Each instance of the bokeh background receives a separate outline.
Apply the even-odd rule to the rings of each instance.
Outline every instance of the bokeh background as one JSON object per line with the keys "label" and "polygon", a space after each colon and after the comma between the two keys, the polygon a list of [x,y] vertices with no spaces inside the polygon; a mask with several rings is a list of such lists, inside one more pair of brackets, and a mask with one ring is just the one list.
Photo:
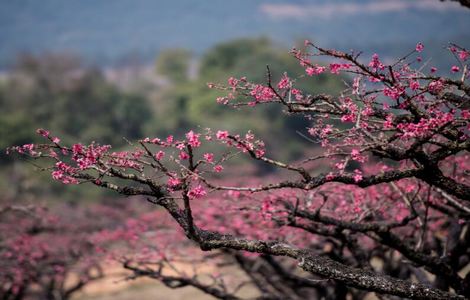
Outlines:
{"label": "bokeh background", "polygon": [[[297,159],[303,155],[306,144],[313,146],[301,134],[309,124],[304,119],[280,117],[280,111],[273,106],[238,113],[216,104],[217,91],[207,89],[207,82],[224,82],[229,76],[246,76],[251,80],[261,82],[265,81],[265,65],[269,65],[276,78],[284,73],[299,74],[303,71],[288,51],[295,46],[301,47],[305,38],[325,47],[362,50],[364,59],[368,59],[372,53],[377,53],[387,61],[405,54],[421,41],[425,46],[424,57],[428,64],[446,72],[453,59],[445,49],[450,41],[470,49],[470,11],[451,1],[427,0],[287,1],[283,0],[265,1],[246,0],[226,1],[81,0],[77,1],[45,0],[0,0],[0,160],[0,201],[19,203],[70,203],[75,205],[114,200],[114,195],[80,186],[66,187],[51,181],[48,172],[41,172],[31,163],[6,155],[4,149],[10,146],[41,141],[35,133],[36,128],[46,128],[66,142],[76,141],[112,144],[116,150],[129,147],[126,140],[134,140],[148,136],[182,135],[190,128],[218,128],[233,131],[253,130],[267,142],[269,152],[280,159]],[[169,299],[164,289],[147,282],[137,288],[110,282],[108,295],[99,288],[89,292],[97,299],[147,299]],[[325,74],[308,81],[300,81],[300,87],[310,92],[338,93],[349,78],[334,78]],[[249,170],[259,176],[272,172],[261,165]]]}

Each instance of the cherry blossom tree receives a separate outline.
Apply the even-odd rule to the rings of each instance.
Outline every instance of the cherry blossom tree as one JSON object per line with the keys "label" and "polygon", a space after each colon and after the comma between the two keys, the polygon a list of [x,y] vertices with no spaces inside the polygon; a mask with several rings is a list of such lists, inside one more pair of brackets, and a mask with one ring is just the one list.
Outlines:
{"label": "cherry blossom tree", "polygon": [[[242,133],[208,129],[193,130],[180,137],[149,137],[132,144],[133,150],[116,152],[108,145],[77,143],[69,146],[43,128],[37,131],[49,142],[15,147],[10,150],[47,163],[53,179],[68,184],[88,184],[111,190],[126,196],[140,196],[172,219],[163,228],[177,229],[154,240],[146,237],[159,231],[159,226],[141,227],[139,242],[133,243],[133,255],[120,256],[125,267],[133,272],[130,278],[145,276],[156,279],[173,288],[192,286],[220,299],[241,299],[239,290],[248,284],[255,287],[258,299],[362,299],[371,291],[384,300],[394,296],[413,299],[466,299],[470,293],[470,229],[469,134],[470,120],[469,50],[450,43],[448,49],[457,62],[447,70],[438,70],[421,57],[426,53],[421,42],[407,54],[393,62],[384,61],[376,53],[369,59],[354,51],[347,52],[322,48],[307,40],[303,50],[293,49],[292,54],[305,69],[305,74],[275,74],[267,67],[266,83],[253,83],[247,78],[229,78],[227,84],[208,83],[209,88],[220,89],[226,95],[217,99],[218,103],[240,110],[269,105],[281,105],[286,115],[303,115],[312,125],[301,134],[310,142],[302,159],[282,161],[270,156],[264,142],[252,132]],[[346,76],[345,89],[339,95],[309,94],[296,88],[296,81],[323,73]],[[242,156],[277,168],[279,173],[261,178],[248,176],[231,162]],[[216,262],[208,281],[179,270],[174,261],[182,257],[194,264]],[[246,273],[244,277],[231,275],[224,265],[235,266]],[[157,252],[155,245],[168,245]],[[190,251],[186,254],[175,255],[176,251]],[[169,268],[174,270],[172,275],[163,271]],[[221,150],[209,152],[215,147]]]}
{"label": "cherry blossom tree", "polygon": [[46,299],[50,300],[69,299],[77,292],[92,282],[102,279],[104,275],[101,264],[102,260],[107,257],[104,247],[111,244],[112,240],[104,238],[111,232],[121,240],[130,240],[132,231],[132,211],[123,206],[113,207],[97,204],[87,208],[62,205],[49,209],[37,205],[5,204],[0,209],[0,288],[0,299]]}

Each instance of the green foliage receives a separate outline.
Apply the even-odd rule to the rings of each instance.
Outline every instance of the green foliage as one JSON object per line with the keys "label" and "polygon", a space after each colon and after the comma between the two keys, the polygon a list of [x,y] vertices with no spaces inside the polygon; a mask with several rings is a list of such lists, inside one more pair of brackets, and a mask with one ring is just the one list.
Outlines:
{"label": "green foliage", "polygon": [[56,56],[35,57],[29,56],[21,58],[12,72],[12,77],[1,87],[2,103],[2,109],[0,116],[2,147],[28,142],[35,141],[34,134],[36,128],[46,128],[66,141],[79,140],[86,143],[94,140],[119,146],[124,144],[122,137],[133,139],[143,137],[145,124],[152,118],[146,99],[142,96],[124,93],[105,81],[101,73],[94,69],[82,67],[77,60],[68,57],[55,55]]}
{"label": "green foliage", "polygon": [[[157,69],[172,80],[172,84],[167,86],[163,92],[159,91],[154,109],[150,107],[143,93],[135,94],[124,92],[106,81],[100,71],[83,65],[76,57],[63,55],[24,56],[20,58],[5,81],[0,83],[0,147],[4,149],[9,146],[42,141],[35,133],[36,128],[45,128],[61,138],[64,143],[77,142],[88,143],[95,141],[118,148],[127,145],[123,137],[133,140],[146,136],[163,136],[169,133],[181,138],[189,129],[203,129],[207,127],[241,133],[251,130],[266,142],[270,153],[281,158],[297,159],[301,157],[308,141],[296,132],[303,132],[311,124],[302,117],[281,117],[280,106],[264,105],[254,108],[241,108],[242,113],[234,113],[232,108],[216,104],[216,99],[222,92],[207,87],[208,82],[224,83],[227,78],[246,76],[251,82],[266,83],[266,63],[270,68],[274,85],[285,72],[291,77],[302,75],[296,78],[297,87],[309,93],[334,93],[343,88],[343,83],[337,77],[323,75],[311,78],[303,76],[304,70],[286,49],[278,48],[265,38],[236,40],[221,44],[211,49],[202,57],[197,78],[192,80],[187,77],[190,56],[188,51],[178,49],[165,51],[157,60]],[[7,186],[12,184],[10,178],[20,186],[21,178],[32,178],[23,174],[33,169],[11,164],[11,159],[3,154],[0,158],[2,183]],[[41,195],[53,194],[58,191],[65,196],[62,185],[48,185],[50,190],[45,191],[41,184],[24,183],[25,188],[18,189]],[[89,196],[88,191],[79,187],[70,190],[66,198],[77,199]],[[265,171],[262,164],[260,171]],[[208,149],[213,152],[221,150]]]}
{"label": "green foliage", "polygon": [[[168,89],[162,99],[162,113],[158,116],[159,124],[164,124],[163,133],[169,133],[175,128],[181,135],[189,129],[197,126],[224,129],[234,132],[242,133],[251,130],[267,142],[270,152],[285,158],[295,158],[300,156],[301,144],[307,142],[297,131],[304,132],[310,124],[303,117],[280,117],[282,113],[279,106],[266,105],[254,108],[242,108],[243,113],[233,113],[233,109],[215,103],[215,99],[223,94],[218,91],[207,88],[207,82],[214,82],[225,83],[226,79],[232,76],[237,77],[246,76],[251,82],[266,83],[266,63],[270,68],[274,85],[285,72],[292,77],[303,75],[297,78],[297,87],[309,93],[334,93],[344,88],[344,83],[336,77],[323,75],[312,78],[303,76],[305,72],[296,59],[285,49],[276,47],[266,38],[258,39],[240,39],[218,45],[211,49],[202,57],[198,79],[175,85]],[[294,142],[286,143],[286,139]]]}
{"label": "green foliage", "polygon": [[190,51],[183,49],[168,49],[162,51],[158,57],[156,63],[156,70],[159,74],[169,78],[172,82],[177,83],[183,82],[188,80],[188,75],[191,57]]}
{"label": "green foliage", "polygon": [[[62,55],[46,55],[41,57],[23,56],[9,74],[10,76],[0,86],[0,147],[3,153],[0,157],[0,175],[1,181],[0,188],[13,198],[16,194],[47,195],[62,194],[64,199],[72,200],[88,198],[96,198],[96,191],[91,197],[89,189],[78,186],[66,193],[60,184],[43,186],[42,181],[50,181],[50,175],[45,173],[41,177],[28,175],[29,172],[35,172],[36,168],[28,167],[24,164],[12,163],[14,158],[3,154],[6,147],[45,141],[35,133],[37,128],[44,128],[51,131],[54,136],[59,136],[64,143],[78,142],[89,143],[93,141],[118,147],[126,145],[123,136],[130,140],[142,138],[145,134],[144,130],[152,117],[152,113],[144,96],[125,93],[106,81],[102,74],[95,69],[82,66],[76,58]],[[25,178],[41,178],[36,182],[27,182]]]}

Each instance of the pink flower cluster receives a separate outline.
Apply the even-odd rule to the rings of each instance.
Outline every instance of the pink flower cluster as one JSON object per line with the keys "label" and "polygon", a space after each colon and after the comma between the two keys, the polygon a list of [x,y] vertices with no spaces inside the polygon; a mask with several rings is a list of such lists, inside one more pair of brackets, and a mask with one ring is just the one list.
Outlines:
{"label": "pink flower cluster", "polygon": [[15,151],[20,154],[24,154],[27,153],[32,156],[36,156],[38,153],[33,149],[35,149],[35,145],[33,144],[25,144],[21,146],[15,146],[7,149],[7,154],[8,154],[10,150]]}
{"label": "pink flower cluster", "polygon": [[358,109],[357,105],[353,102],[351,98],[347,97],[341,99],[341,109],[343,109],[344,113],[341,118],[342,123],[343,122],[354,122],[356,118]]}
{"label": "pink flower cluster", "polygon": [[429,92],[437,94],[441,92],[444,88],[444,84],[442,80],[434,80],[428,84],[428,90]]}
{"label": "pink flower cluster", "polygon": [[326,70],[326,67],[317,65],[313,66],[311,66],[307,67],[305,71],[306,71],[307,75],[312,76],[314,75],[318,75],[322,73]]}
{"label": "pink flower cluster", "polygon": [[203,156],[206,161],[206,162],[211,163],[212,163],[214,158],[214,154],[212,153],[205,153]]}
{"label": "pink flower cluster", "polygon": [[127,151],[124,151],[120,152],[114,152],[109,155],[109,158],[107,162],[111,165],[123,168],[128,168],[138,170],[142,170],[142,165],[136,161],[132,154]]}
{"label": "pink flower cluster", "polygon": [[72,159],[77,163],[80,170],[84,170],[96,164],[99,158],[111,148],[111,146],[107,145],[102,146],[96,145],[93,143],[86,147],[81,144],[74,144],[72,147]]}
{"label": "pink flower cluster", "polygon": [[424,45],[422,43],[418,43],[416,46],[415,50],[418,52],[422,52],[424,48]]}
{"label": "pink flower cluster", "polygon": [[198,199],[204,197],[207,193],[202,185],[198,185],[197,186],[189,190],[187,196],[191,199]]}
{"label": "pink flower cluster", "polygon": [[379,56],[378,54],[373,54],[371,61],[369,63],[369,67],[370,67],[375,71],[377,71],[377,69],[383,70],[385,69],[385,65],[380,61]]}
{"label": "pink flower cluster", "polygon": [[217,130],[216,137],[216,138],[220,140],[224,140],[228,138],[228,133],[227,131],[223,131],[219,130],[218,132]]}
{"label": "pink flower cluster", "polygon": [[351,156],[352,160],[357,161],[363,163],[365,162],[367,157],[361,154],[359,150],[357,149],[352,149],[351,154]]}
{"label": "pink flower cluster", "polygon": [[254,88],[250,91],[250,95],[254,98],[256,102],[268,102],[274,99],[276,95],[275,94],[270,87],[263,86],[263,85],[258,84],[254,86]]}
{"label": "pink flower cluster", "polygon": [[65,184],[78,184],[79,182],[76,178],[72,177],[75,173],[76,175],[77,170],[69,165],[68,165],[61,161],[58,161],[55,166],[56,170],[52,172],[52,178]]}
{"label": "pink flower cluster", "polygon": [[167,185],[171,188],[173,188],[181,184],[182,182],[179,178],[171,176],[171,177],[168,178]]}
{"label": "pink flower cluster", "polygon": [[407,139],[421,137],[428,135],[440,127],[454,120],[454,115],[448,112],[444,113],[445,112],[436,112],[435,117],[429,118],[421,118],[418,123],[401,123],[396,126],[397,129],[401,131],[401,139]]}
{"label": "pink flower cluster", "polygon": [[351,68],[351,64],[345,64],[333,63],[329,65],[330,71],[333,74],[339,74],[341,70],[346,70]]}
{"label": "pink flower cluster", "polygon": [[200,147],[201,143],[199,140],[200,134],[198,134],[194,133],[191,129],[186,135],[187,140],[189,145],[190,145],[194,148]]}
{"label": "pink flower cluster", "polygon": [[278,88],[281,89],[286,89],[290,88],[291,84],[290,83],[290,78],[286,75],[288,74],[284,74],[283,76],[277,85]]}
{"label": "pink flower cluster", "polygon": [[462,61],[466,61],[470,56],[470,52],[469,52],[465,50],[460,50],[458,54],[459,57]]}
{"label": "pink flower cluster", "polygon": [[391,98],[392,99],[396,100],[400,98],[400,96],[404,94],[405,90],[403,87],[399,86],[395,86],[395,87],[388,88],[390,87],[385,87],[383,90],[383,94],[386,96]]}

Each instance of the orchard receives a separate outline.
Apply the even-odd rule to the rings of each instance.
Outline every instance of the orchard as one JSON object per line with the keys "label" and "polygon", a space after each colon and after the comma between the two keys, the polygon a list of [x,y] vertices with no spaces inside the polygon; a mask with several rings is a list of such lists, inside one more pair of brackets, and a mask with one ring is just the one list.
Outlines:
{"label": "orchard", "polygon": [[[404,56],[392,62],[384,60],[376,54],[365,58],[358,52],[323,48],[306,40],[304,49],[292,49],[292,55],[304,69],[304,74],[289,74],[267,67],[265,83],[251,82],[249,78],[229,78],[226,84],[208,83],[208,87],[225,93],[213,102],[233,108],[235,114],[260,106],[281,106],[286,118],[295,115],[303,116],[311,125],[301,134],[308,142],[304,150],[305,156],[284,162],[270,155],[270,150],[255,132],[231,132],[225,128],[196,128],[181,136],[149,137],[130,143],[130,151],[113,151],[112,146],[96,143],[67,145],[47,129],[37,129],[46,143],[18,146],[8,149],[42,165],[42,169],[50,172],[53,180],[72,185],[81,184],[111,190],[153,209],[154,213],[143,214],[115,229],[107,230],[101,225],[89,241],[91,249],[80,251],[90,269],[95,256],[102,255],[121,262],[131,273],[129,279],[143,276],[158,280],[172,288],[192,286],[218,299],[245,299],[239,292],[249,285],[256,291],[255,299],[363,299],[373,292],[380,299],[467,299],[470,294],[470,155],[470,119],[469,50],[453,44],[448,45],[449,55],[455,56],[455,65],[439,71],[426,60],[426,46],[419,43]],[[296,87],[296,80],[318,76],[323,73],[346,78],[344,91],[336,95],[306,93]],[[280,170],[270,175],[249,178],[232,162],[244,157]],[[27,282],[10,275],[11,283],[2,286],[2,299],[19,299],[18,294],[26,290]],[[212,271],[165,273],[183,256],[188,263],[196,265],[213,265]],[[29,247],[30,240],[15,240],[13,248]],[[84,270],[83,284],[100,275]],[[244,278],[234,275],[234,267],[245,273]],[[59,270],[65,269],[63,262],[51,262]],[[1,255],[13,260],[11,251]],[[102,218],[109,218],[109,212],[103,211]],[[23,272],[11,267],[12,274]],[[109,246],[117,243],[125,243],[119,247]],[[59,272],[48,278],[61,276]]]}

